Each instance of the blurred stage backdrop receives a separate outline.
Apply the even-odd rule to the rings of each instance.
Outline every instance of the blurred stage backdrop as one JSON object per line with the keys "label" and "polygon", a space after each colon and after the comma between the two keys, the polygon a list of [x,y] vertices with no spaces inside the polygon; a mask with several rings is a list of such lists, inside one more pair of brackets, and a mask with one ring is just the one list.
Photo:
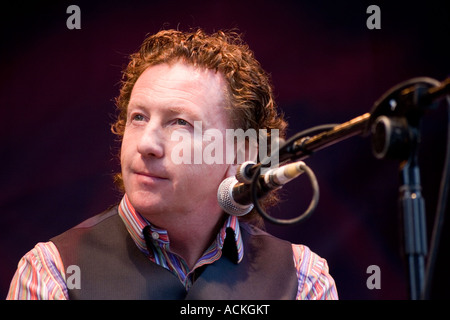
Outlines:
{"label": "blurred stage backdrop", "polygon": [[[38,242],[45,241],[119,201],[121,195],[113,186],[112,175],[119,170],[116,154],[119,146],[109,127],[116,112],[113,100],[118,94],[121,71],[127,62],[127,55],[135,51],[148,33],[154,33],[162,29],[200,27],[210,32],[220,29],[238,28],[265,69],[271,74],[279,106],[290,122],[289,135],[316,125],[343,122],[370,111],[374,102],[391,87],[413,77],[426,76],[441,80],[450,75],[449,56],[450,10],[448,1],[246,1],[141,1],[129,0],[100,2],[76,1],[47,1],[43,3],[15,3],[2,9],[0,55],[0,105],[1,109],[0,146],[0,298],[5,298],[19,259]],[[321,193],[319,206],[311,218],[300,224],[291,226],[267,225],[267,231],[292,242],[305,244],[327,260],[341,299],[408,299],[408,283],[402,249],[399,212],[397,204],[399,182],[397,161],[377,160],[372,154],[369,138],[354,137],[318,152],[306,160],[318,177]],[[432,230],[445,151],[446,111],[442,104],[439,109],[426,115],[423,120],[420,162],[423,191],[426,203],[428,238]],[[305,175],[283,188],[283,203],[271,212],[277,216],[301,214],[310,201],[310,185]],[[444,232],[431,298],[449,298],[448,251],[448,220]],[[366,25],[367,7],[375,3],[381,8],[381,29],[369,30]],[[74,3],[81,8],[81,29],[68,30],[66,22],[70,15],[65,10]],[[372,265],[380,267],[381,289],[369,289],[367,268]]]}

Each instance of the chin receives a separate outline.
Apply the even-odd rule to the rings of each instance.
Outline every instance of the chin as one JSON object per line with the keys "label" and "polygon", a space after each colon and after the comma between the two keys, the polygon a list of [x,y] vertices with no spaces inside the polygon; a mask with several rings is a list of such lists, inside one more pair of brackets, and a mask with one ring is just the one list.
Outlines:
{"label": "chin", "polygon": [[143,215],[143,214],[148,213],[154,211],[161,211],[166,209],[164,209],[171,200],[166,199],[162,199],[157,195],[147,192],[133,192],[129,193],[126,193],[131,203],[137,212]]}

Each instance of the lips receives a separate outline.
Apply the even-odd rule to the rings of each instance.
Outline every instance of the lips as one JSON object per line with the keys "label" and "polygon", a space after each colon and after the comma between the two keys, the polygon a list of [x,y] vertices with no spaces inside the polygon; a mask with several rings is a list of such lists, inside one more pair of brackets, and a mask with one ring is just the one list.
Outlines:
{"label": "lips", "polygon": [[160,174],[152,173],[151,172],[135,171],[134,174],[137,174],[135,175],[146,177],[155,179],[159,179],[163,180],[167,179],[166,177]]}
{"label": "lips", "polygon": [[135,174],[135,181],[140,185],[146,188],[151,187],[155,187],[161,185],[167,181],[169,181],[167,179],[158,177],[141,174]]}
{"label": "lips", "polygon": [[165,175],[158,173],[147,171],[141,171],[135,170],[137,171],[132,171],[134,175],[138,178],[139,181],[146,183],[151,183],[163,181],[168,180],[167,175]]}

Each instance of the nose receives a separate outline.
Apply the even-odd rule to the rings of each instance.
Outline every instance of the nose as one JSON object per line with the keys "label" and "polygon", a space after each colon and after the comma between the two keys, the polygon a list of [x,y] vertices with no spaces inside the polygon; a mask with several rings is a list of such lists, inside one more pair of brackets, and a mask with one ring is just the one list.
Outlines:
{"label": "nose", "polygon": [[151,157],[160,158],[164,156],[164,140],[162,136],[162,131],[160,127],[156,124],[150,121],[147,125],[140,138],[137,144],[137,150],[142,156],[147,157]]}

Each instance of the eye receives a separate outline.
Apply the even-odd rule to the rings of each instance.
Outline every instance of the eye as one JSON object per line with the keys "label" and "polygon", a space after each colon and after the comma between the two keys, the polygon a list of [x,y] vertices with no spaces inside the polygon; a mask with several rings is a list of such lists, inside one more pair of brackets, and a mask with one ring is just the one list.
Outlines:
{"label": "eye", "polygon": [[144,121],[145,119],[145,117],[141,114],[136,114],[132,116],[132,121]]}
{"label": "eye", "polygon": [[183,119],[176,119],[176,124],[178,125],[185,126],[190,124],[185,120]]}

